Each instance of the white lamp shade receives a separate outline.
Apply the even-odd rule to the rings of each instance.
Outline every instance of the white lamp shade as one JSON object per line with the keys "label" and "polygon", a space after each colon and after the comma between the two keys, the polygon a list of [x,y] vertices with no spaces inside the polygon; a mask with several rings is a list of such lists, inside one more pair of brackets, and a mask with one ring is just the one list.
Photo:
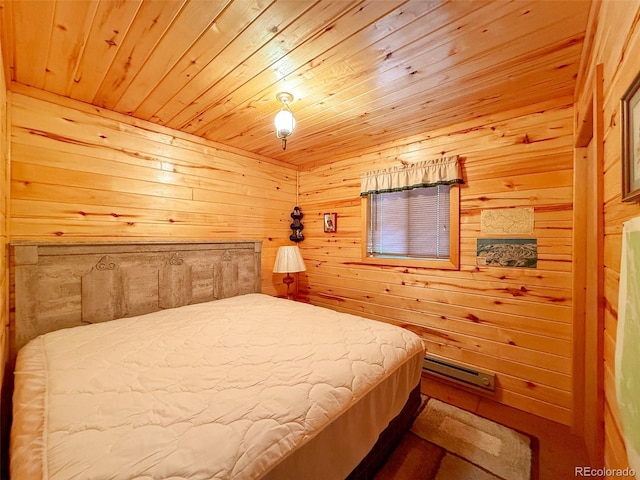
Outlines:
{"label": "white lamp shade", "polygon": [[293,273],[307,270],[306,269],[301,253],[297,245],[291,246],[281,246],[278,250],[273,270],[274,273]]}
{"label": "white lamp shade", "polygon": [[276,115],[274,121],[276,132],[277,137],[281,138],[289,136],[293,132],[295,125],[295,119],[291,111],[287,109],[281,109]]}

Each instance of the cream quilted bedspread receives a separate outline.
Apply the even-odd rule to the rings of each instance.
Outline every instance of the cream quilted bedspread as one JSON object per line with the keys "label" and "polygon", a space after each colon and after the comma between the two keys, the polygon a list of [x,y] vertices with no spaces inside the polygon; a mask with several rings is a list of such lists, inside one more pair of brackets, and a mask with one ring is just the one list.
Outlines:
{"label": "cream quilted bedspread", "polygon": [[[59,331],[39,337],[20,351],[17,362],[11,452],[12,479],[251,479],[264,477],[302,445],[310,441],[410,358],[419,364],[424,349],[420,338],[405,329],[313,306],[257,294],[252,294],[115,321]],[[417,384],[420,368],[411,368],[410,386]],[[384,416],[385,412],[369,412],[373,417]]]}

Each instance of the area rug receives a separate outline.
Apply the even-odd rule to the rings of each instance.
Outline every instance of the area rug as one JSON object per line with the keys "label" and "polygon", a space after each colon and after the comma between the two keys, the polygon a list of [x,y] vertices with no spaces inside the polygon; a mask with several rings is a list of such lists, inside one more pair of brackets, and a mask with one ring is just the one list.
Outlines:
{"label": "area rug", "polygon": [[428,402],[416,419],[411,429],[412,433],[436,446],[441,447],[439,461],[433,468],[435,476],[422,477],[440,480],[530,480],[532,455],[530,438],[513,430],[432,398]]}

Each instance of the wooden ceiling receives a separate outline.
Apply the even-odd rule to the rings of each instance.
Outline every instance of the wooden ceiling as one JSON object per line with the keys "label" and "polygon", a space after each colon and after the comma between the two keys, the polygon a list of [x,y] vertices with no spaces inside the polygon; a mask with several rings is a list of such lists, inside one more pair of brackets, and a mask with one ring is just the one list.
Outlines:
{"label": "wooden ceiling", "polygon": [[[338,155],[393,141],[472,118],[529,105],[557,96],[573,95],[591,0],[517,0],[513,1],[453,0],[378,0],[374,1],[254,0],[1,0],[2,44],[6,73],[11,80],[297,165],[329,161]],[[273,119],[280,107],[275,95],[282,90],[294,94],[292,108],[298,124],[284,151],[274,132]]]}

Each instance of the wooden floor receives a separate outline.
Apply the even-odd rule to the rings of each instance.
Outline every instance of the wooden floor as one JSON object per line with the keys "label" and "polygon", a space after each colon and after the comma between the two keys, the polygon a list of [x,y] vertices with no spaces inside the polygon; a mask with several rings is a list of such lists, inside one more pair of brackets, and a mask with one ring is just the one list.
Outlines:
{"label": "wooden floor", "polygon": [[[423,394],[433,397],[532,436],[536,438],[538,443],[537,447],[538,457],[534,463],[532,474],[532,479],[545,480],[560,480],[575,478],[575,466],[590,466],[586,449],[582,439],[573,434],[569,427],[559,424],[511,407],[506,406],[480,395],[451,386],[430,377],[423,376],[421,389]],[[412,479],[394,479],[398,480],[414,480]]]}

